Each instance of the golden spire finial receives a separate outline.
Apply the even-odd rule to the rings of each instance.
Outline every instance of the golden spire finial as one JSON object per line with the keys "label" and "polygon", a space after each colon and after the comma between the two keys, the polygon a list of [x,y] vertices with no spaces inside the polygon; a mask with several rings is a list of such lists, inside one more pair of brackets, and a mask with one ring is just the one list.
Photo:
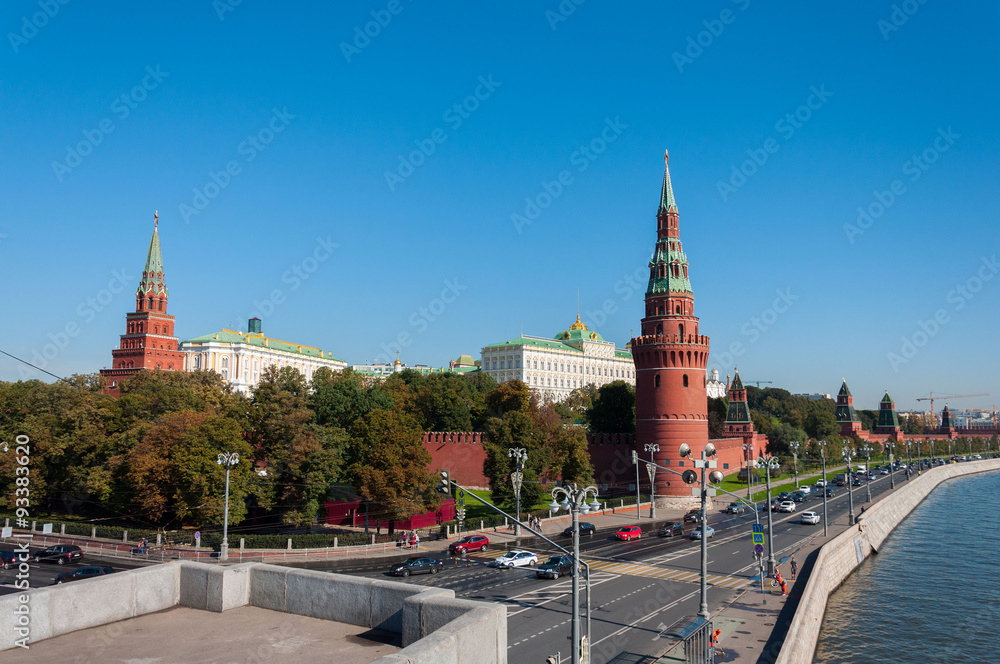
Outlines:
{"label": "golden spire finial", "polygon": [[154,230],[156,230],[158,226],[158,211],[154,211]]}
{"label": "golden spire finial", "polygon": [[669,165],[668,164],[668,158],[669,160],[668,152],[666,149],[664,153],[665,166]]}

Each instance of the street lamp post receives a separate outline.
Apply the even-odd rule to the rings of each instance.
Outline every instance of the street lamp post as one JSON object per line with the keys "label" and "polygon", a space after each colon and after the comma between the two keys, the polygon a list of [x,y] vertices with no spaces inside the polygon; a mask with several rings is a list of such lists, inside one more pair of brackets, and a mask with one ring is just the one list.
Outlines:
{"label": "street lamp post", "polygon": [[757,467],[765,469],[768,522],[768,576],[773,575],[775,567],[773,544],[772,512],[770,482],[770,469],[776,469],[780,467],[778,460],[774,455],[765,453],[764,455],[759,455],[756,462]]}
{"label": "street lamp post", "polygon": [[847,470],[849,493],[849,525],[853,525],[855,522],[855,518],[853,506],[853,482],[854,476],[852,464],[852,459],[855,454],[853,449],[845,446],[843,450],[843,456],[847,466]]}
{"label": "street lamp post", "polygon": [[884,444],[884,450],[888,452],[890,483],[891,487],[894,491],[894,470],[895,472],[894,464],[893,451],[895,444],[891,441],[889,441]]}
{"label": "street lamp post", "polygon": [[[552,502],[549,506],[555,513],[560,507],[571,511],[572,517],[573,539],[572,603],[571,636],[571,651],[573,664],[581,664],[581,638],[579,588],[580,565],[579,532],[579,517],[580,513],[586,514],[593,510],[600,509],[600,505],[597,501],[598,489],[594,486],[588,486],[584,488],[578,488],[576,483],[565,487],[556,487],[551,490]],[[589,651],[590,644],[588,639],[587,647],[588,655],[585,661],[590,662]],[[592,496],[591,504],[586,502],[588,495]],[[557,500],[561,495],[562,501]]]}
{"label": "street lamp post", "polygon": [[224,561],[228,559],[228,513],[229,499],[230,469],[239,463],[239,455],[234,451],[229,453],[219,453],[217,457],[217,465],[225,465],[226,474],[225,489],[223,539],[220,548],[220,560]]}
{"label": "street lamp post", "polygon": [[867,443],[859,447],[860,453],[865,457],[866,463],[866,478],[867,502],[871,503],[872,499],[871,494],[871,484],[870,461],[870,453],[872,448]]}
{"label": "street lamp post", "polygon": [[751,453],[753,449],[753,443],[744,443],[742,447],[744,451],[744,456],[746,460],[747,478],[748,487],[747,488],[747,499],[752,502],[752,493],[753,475],[751,469]]}
{"label": "street lamp post", "polygon": [[[711,616],[708,609],[707,590],[707,502],[708,491],[707,482],[711,481],[717,484],[722,482],[723,477],[720,471],[713,471],[709,477],[708,468],[713,468],[717,466],[717,461],[710,461],[709,457],[716,456],[716,447],[711,443],[707,443],[701,453],[701,458],[694,460],[695,467],[701,470],[700,476],[701,526],[701,559],[700,602],[699,616],[707,620]],[[679,454],[682,458],[690,456],[692,451],[687,443],[680,445]],[[693,483],[694,477],[694,471],[685,471],[683,475],[686,483]]]}
{"label": "street lamp post", "polygon": [[824,516],[823,514],[824,532],[824,538],[828,533],[828,507],[827,503],[829,490],[827,482],[825,459],[825,450],[827,443],[824,439],[816,442],[820,446],[823,466],[823,485],[824,490],[823,494]]}
{"label": "street lamp post", "polygon": [[640,506],[641,500],[639,481],[639,468],[638,464],[639,460],[637,450],[632,450],[632,461],[636,471],[636,506],[637,522],[641,522]]}
{"label": "street lamp post", "polygon": [[521,517],[520,510],[520,494],[523,478],[523,473],[522,471],[527,460],[527,451],[525,448],[517,447],[515,448],[509,448],[509,457],[515,459],[515,472],[511,474],[512,484],[515,492],[516,508],[515,536],[520,536],[520,521]]}
{"label": "street lamp post", "polygon": [[906,476],[907,482],[910,478],[910,471],[911,459],[910,450],[912,442],[912,438],[904,442],[906,450],[907,461],[906,472]]}
{"label": "street lamp post", "polygon": [[798,490],[797,469],[797,453],[800,447],[800,443],[797,441],[793,441],[788,444],[792,451],[793,457],[793,464],[794,482],[796,490]]}
{"label": "street lamp post", "polygon": [[644,445],[644,450],[650,453],[650,461],[645,464],[649,475],[651,487],[651,499],[650,518],[655,520],[655,478],[656,466],[654,458],[654,454],[660,451],[659,445],[654,443],[652,444],[648,443]]}

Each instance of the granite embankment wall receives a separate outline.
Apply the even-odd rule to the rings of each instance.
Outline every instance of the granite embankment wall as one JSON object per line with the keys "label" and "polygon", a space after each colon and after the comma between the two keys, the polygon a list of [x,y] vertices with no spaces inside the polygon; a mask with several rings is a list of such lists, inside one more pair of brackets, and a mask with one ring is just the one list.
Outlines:
{"label": "granite embankment wall", "polygon": [[870,507],[859,520],[858,526],[844,532],[819,549],[812,571],[786,635],[775,664],[810,664],[813,660],[828,598],[867,556],[877,551],[889,534],[941,482],[966,475],[1000,469],[1000,459],[986,460],[939,466],[912,478],[893,493]]}

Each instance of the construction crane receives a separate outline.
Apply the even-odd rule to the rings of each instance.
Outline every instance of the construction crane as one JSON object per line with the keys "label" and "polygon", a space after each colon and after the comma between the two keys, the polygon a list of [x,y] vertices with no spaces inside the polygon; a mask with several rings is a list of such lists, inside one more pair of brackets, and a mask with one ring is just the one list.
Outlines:
{"label": "construction crane", "polygon": [[998,411],[994,403],[993,408],[989,409],[969,408],[963,409],[972,412],[985,412],[992,413],[992,417],[994,429],[997,429],[998,416],[997,415]]}
{"label": "construction crane", "polygon": [[948,400],[960,398],[967,398],[989,396],[989,394],[956,395],[948,396],[935,396],[932,391],[928,397],[922,398],[917,398],[916,401],[930,401],[930,410],[931,426],[935,428],[938,424],[934,406],[934,401],[943,399]]}
{"label": "construction crane", "polygon": [[773,384],[772,381],[756,381],[748,380],[744,382],[748,384],[753,384],[759,389],[761,384]]}

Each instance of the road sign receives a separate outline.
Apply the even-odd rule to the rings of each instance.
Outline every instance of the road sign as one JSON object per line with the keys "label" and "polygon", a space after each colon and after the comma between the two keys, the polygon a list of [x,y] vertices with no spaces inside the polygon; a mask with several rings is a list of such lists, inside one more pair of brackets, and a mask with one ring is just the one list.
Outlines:
{"label": "road sign", "polygon": [[755,533],[762,533],[763,531],[763,525],[758,523],[755,523],[751,525],[753,526],[752,531]]}
{"label": "road sign", "polygon": [[759,556],[763,555],[764,549],[763,545],[761,544],[755,544],[754,548],[755,554]]}
{"label": "road sign", "polygon": [[761,533],[753,533],[753,543],[757,545],[764,545],[764,535]]}

